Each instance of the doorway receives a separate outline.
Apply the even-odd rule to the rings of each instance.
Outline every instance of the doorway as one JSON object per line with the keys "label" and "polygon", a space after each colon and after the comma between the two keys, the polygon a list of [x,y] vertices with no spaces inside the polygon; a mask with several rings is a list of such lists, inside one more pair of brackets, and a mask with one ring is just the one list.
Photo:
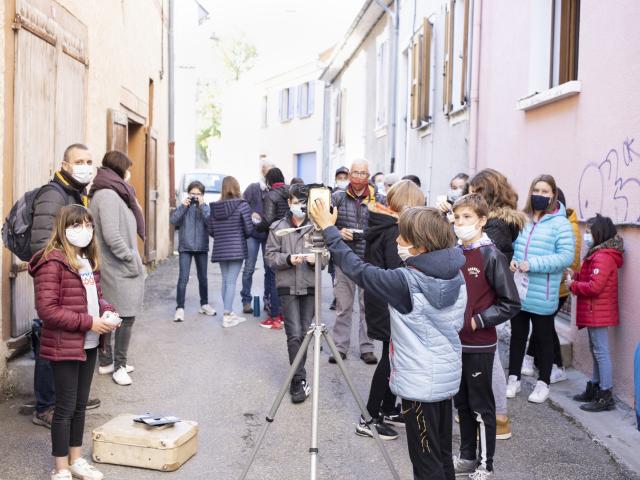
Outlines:
{"label": "doorway", "polygon": [[297,172],[296,176],[301,178],[306,184],[315,183],[317,180],[317,175],[316,152],[308,152],[306,153],[296,154]]}

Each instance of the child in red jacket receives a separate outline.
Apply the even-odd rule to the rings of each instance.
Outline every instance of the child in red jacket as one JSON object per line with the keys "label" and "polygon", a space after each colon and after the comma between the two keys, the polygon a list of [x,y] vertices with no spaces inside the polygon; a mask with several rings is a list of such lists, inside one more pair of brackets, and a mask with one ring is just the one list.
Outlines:
{"label": "child in red jacket", "polygon": [[51,361],[55,385],[56,399],[51,429],[52,454],[55,458],[55,468],[51,475],[51,480],[72,480],[72,476],[92,480],[101,480],[104,476],[83,458],[81,452],[86,406],[96,361],[97,351],[102,335],[115,329],[120,320],[110,304],[103,299],[98,268],[98,252],[93,230],[93,219],[90,211],[79,205],[71,205],[62,208],[56,217],[53,235],[44,250],[36,253],[29,263],[29,274],[34,277],[36,307],[39,317],[43,322],[39,356]]}
{"label": "child in red jacket", "polygon": [[618,300],[618,269],[623,265],[623,240],[617,235],[617,231],[611,219],[598,214],[596,217],[587,220],[587,229],[584,234],[584,243],[589,249],[584,260],[579,274],[567,274],[567,285],[572,293],[577,296],[577,312],[576,323],[579,328],[587,327],[588,331],[591,351],[594,363],[592,381],[588,382],[584,393],[574,396],[574,400],[587,403],[579,407],[584,411],[597,412],[613,409],[615,405],[612,397],[613,377],[608,342],[608,327],[619,325]]}

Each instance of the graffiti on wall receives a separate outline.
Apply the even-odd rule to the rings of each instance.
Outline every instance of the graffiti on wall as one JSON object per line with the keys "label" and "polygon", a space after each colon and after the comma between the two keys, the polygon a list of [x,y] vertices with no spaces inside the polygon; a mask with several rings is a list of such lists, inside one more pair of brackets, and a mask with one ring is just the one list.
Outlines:
{"label": "graffiti on wall", "polygon": [[640,144],[634,146],[634,138],[626,138],[620,147],[610,149],[601,163],[592,162],[585,166],[580,177],[578,192],[580,218],[584,220],[594,216],[598,213],[610,217],[617,224],[631,224],[640,225]]}

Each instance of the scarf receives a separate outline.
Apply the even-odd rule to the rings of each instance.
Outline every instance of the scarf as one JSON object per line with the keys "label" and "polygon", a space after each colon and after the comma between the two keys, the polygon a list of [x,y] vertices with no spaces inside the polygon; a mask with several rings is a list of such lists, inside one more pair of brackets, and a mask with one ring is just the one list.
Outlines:
{"label": "scarf", "polygon": [[100,167],[98,170],[89,193],[89,197],[93,197],[95,192],[102,189],[111,189],[118,195],[133,212],[136,222],[138,235],[144,242],[145,238],[145,222],[142,210],[137,200],[134,188],[129,184],[114,171],[105,167]]}
{"label": "scarf", "polygon": [[271,190],[274,190],[285,185],[285,183],[283,182],[274,182],[270,187]]}

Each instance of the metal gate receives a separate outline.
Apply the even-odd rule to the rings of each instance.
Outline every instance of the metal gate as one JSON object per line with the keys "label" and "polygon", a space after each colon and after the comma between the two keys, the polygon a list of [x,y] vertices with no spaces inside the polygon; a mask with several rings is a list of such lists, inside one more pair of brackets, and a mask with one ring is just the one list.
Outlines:
{"label": "metal gate", "polygon": [[[14,166],[13,201],[17,200],[27,191],[45,184],[50,178],[62,159],[62,154],[67,145],[85,141],[86,95],[86,76],[87,62],[85,53],[87,34],[85,26],[69,13],[50,0],[17,0],[14,24],[16,52],[15,61],[14,120]],[[36,317],[33,294],[33,283],[26,270],[26,265],[14,256],[12,260],[11,281],[11,337],[17,337],[30,330],[32,319]],[[48,12],[56,12],[56,18],[49,17]]]}

